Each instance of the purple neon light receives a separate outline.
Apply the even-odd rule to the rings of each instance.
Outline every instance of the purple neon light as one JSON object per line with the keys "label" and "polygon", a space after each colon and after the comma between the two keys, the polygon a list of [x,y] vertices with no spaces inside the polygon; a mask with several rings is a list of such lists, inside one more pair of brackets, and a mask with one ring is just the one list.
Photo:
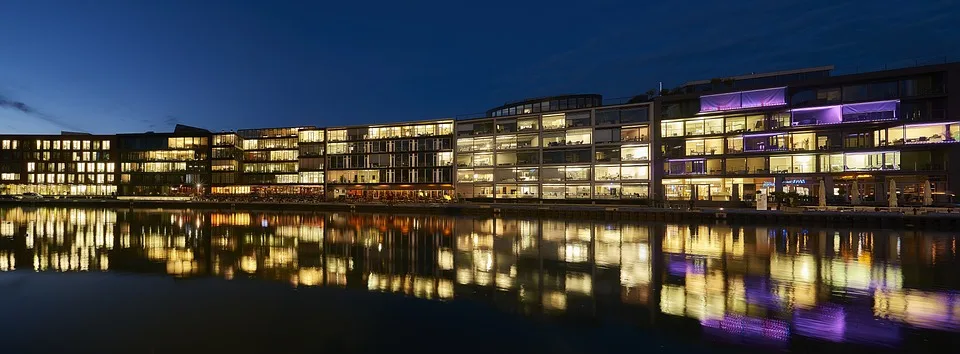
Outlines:
{"label": "purple neon light", "polygon": [[821,125],[862,122],[870,122],[896,120],[899,100],[889,100],[887,101],[881,101],[851,104],[801,108],[796,108],[791,110],[791,120],[793,126]]}
{"label": "purple neon light", "polygon": [[703,161],[706,159],[704,158],[685,158],[683,159],[669,159],[666,161],[671,162],[680,162],[699,161]]}
{"label": "purple neon light", "polygon": [[813,109],[794,110],[792,114],[792,125],[796,126],[811,125],[834,124],[842,123],[842,106],[829,106],[827,107],[820,107]]}
{"label": "purple neon light", "polygon": [[891,111],[896,112],[898,106],[899,100],[892,100],[888,101],[883,101],[849,104],[842,105],[843,115],[850,114]]}
{"label": "purple neon light", "polygon": [[779,88],[748,91],[743,91],[741,100],[743,109],[744,108],[767,107],[784,105],[786,104],[785,97],[785,87]]}
{"label": "purple neon light", "polygon": [[700,112],[708,112],[730,110],[742,108],[741,94],[739,91],[734,93],[721,94],[715,95],[701,96],[700,101]]}
{"label": "purple neon light", "polygon": [[785,87],[756,90],[710,95],[705,95],[700,97],[701,112],[709,112],[733,110],[747,108],[765,107],[785,105]]}

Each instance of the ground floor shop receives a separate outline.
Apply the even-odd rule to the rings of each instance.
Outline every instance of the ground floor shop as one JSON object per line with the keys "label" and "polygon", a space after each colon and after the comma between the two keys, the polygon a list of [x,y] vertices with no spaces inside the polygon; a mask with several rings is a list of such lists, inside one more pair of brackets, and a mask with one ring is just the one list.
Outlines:
{"label": "ground floor shop", "polygon": [[433,201],[452,200],[455,196],[455,191],[453,185],[449,184],[405,184],[401,185],[328,185],[329,195],[333,200],[354,200],[377,201]]}
{"label": "ground floor shop", "polygon": [[0,194],[13,195],[21,195],[25,193],[37,193],[46,196],[111,196],[116,195],[118,189],[116,185],[89,185],[67,184],[13,184],[9,185],[0,185]]}
{"label": "ground floor shop", "polygon": [[314,196],[320,197],[324,196],[324,185],[246,185],[244,186],[215,186],[210,188],[210,193],[214,195],[232,195],[255,196],[262,196],[260,197],[283,195],[289,196],[294,195],[305,196],[309,197]]}
{"label": "ground floor shop", "polygon": [[598,183],[565,183],[521,184],[508,183],[504,184],[478,183],[461,183],[457,185],[457,197],[468,199],[533,199],[556,200],[586,200],[649,199],[649,183]]}
{"label": "ground floor shop", "polygon": [[855,197],[860,201],[866,203],[887,203],[890,185],[895,183],[899,202],[909,204],[923,204],[924,188],[929,188],[933,203],[950,203],[955,199],[948,188],[947,175],[913,175],[909,174],[887,175],[863,174],[838,174],[822,175],[810,174],[747,178],[725,178],[721,177],[701,178],[665,178],[662,182],[663,194],[666,200],[671,201],[750,202],[754,201],[758,192],[770,196],[775,192],[794,193],[803,199],[817,202],[822,185],[828,203],[850,203]]}

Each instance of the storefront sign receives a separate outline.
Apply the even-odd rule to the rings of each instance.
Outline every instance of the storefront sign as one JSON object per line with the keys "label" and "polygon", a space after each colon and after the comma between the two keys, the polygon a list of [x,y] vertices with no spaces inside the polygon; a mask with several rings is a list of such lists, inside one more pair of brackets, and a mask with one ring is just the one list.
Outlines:
{"label": "storefront sign", "polygon": [[807,181],[804,179],[791,179],[789,180],[785,180],[784,179],[783,184],[807,184]]}

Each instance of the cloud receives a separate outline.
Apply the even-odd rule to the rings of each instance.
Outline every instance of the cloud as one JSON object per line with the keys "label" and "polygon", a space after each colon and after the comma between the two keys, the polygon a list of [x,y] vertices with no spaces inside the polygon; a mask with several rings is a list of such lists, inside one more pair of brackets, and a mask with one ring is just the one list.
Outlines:
{"label": "cloud", "polygon": [[66,130],[83,131],[75,126],[68,124],[57,118],[41,112],[26,103],[8,98],[0,94],[0,108],[12,109],[52,124]]}

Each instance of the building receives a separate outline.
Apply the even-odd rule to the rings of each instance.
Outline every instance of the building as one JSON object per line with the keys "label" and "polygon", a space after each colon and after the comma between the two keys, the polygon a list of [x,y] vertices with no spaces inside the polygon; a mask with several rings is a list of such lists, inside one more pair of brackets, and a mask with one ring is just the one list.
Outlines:
{"label": "building", "polygon": [[316,131],[316,127],[299,127],[250,129],[236,131],[240,139],[242,154],[242,175],[240,183],[234,194],[253,194],[261,196],[278,195],[323,195],[324,189],[322,182],[310,183],[301,183],[300,176],[300,152],[299,143],[301,130]]}
{"label": "building", "polygon": [[29,192],[52,196],[110,196],[116,193],[117,170],[116,136],[93,135],[80,133],[63,132],[59,135],[0,135],[0,194],[21,194]]}
{"label": "building", "polygon": [[327,157],[326,176],[328,196],[334,199],[400,200],[452,198],[454,191],[454,121],[447,119],[382,125],[326,128],[326,151]]}
{"label": "building", "polygon": [[950,96],[960,93],[960,64],[947,64],[831,77],[832,66],[698,82],[686,85],[656,100],[659,119],[661,147],[657,159],[661,160],[663,193],[667,200],[690,201],[704,204],[740,205],[755,199],[758,192],[794,192],[803,198],[818,198],[821,181],[831,203],[849,203],[854,180],[863,203],[886,203],[890,184],[895,180],[901,203],[920,203],[925,185],[930,187],[935,202],[949,202],[960,176],[948,173],[951,159],[957,160],[960,100]]}
{"label": "building", "polygon": [[206,130],[177,124],[172,133],[157,133],[151,132],[135,134],[121,134],[117,136],[120,165],[119,196],[190,197],[204,194],[204,189],[210,182],[210,147],[211,133]]}
{"label": "building", "polygon": [[457,123],[457,192],[460,197],[472,200],[611,200],[648,199],[649,193],[651,135],[649,131],[650,103],[602,107],[600,95],[572,95],[543,98],[511,103],[487,111],[487,117],[462,121]]}
{"label": "building", "polygon": [[225,195],[250,194],[249,188],[245,188],[237,185],[242,179],[243,143],[243,139],[234,132],[221,132],[212,134],[211,161],[211,186],[210,193],[216,195]]}
{"label": "building", "polygon": [[918,205],[928,189],[936,203],[952,202],[960,174],[950,172],[950,161],[958,158],[960,127],[960,62],[837,76],[829,66],[690,82],[650,100],[642,95],[628,103],[604,105],[601,95],[587,94],[528,99],[488,110],[483,117],[324,128],[310,126],[253,129],[216,133],[180,125],[172,132],[97,136],[82,134],[0,136],[0,194],[35,192],[47,195],[99,195],[189,197],[201,195],[279,197],[306,200],[438,200],[459,197],[470,201],[627,204],[660,201],[722,206],[750,206],[759,193],[792,192],[804,202],[815,203],[822,189],[831,205],[857,201],[884,205],[894,181],[900,203]]}

